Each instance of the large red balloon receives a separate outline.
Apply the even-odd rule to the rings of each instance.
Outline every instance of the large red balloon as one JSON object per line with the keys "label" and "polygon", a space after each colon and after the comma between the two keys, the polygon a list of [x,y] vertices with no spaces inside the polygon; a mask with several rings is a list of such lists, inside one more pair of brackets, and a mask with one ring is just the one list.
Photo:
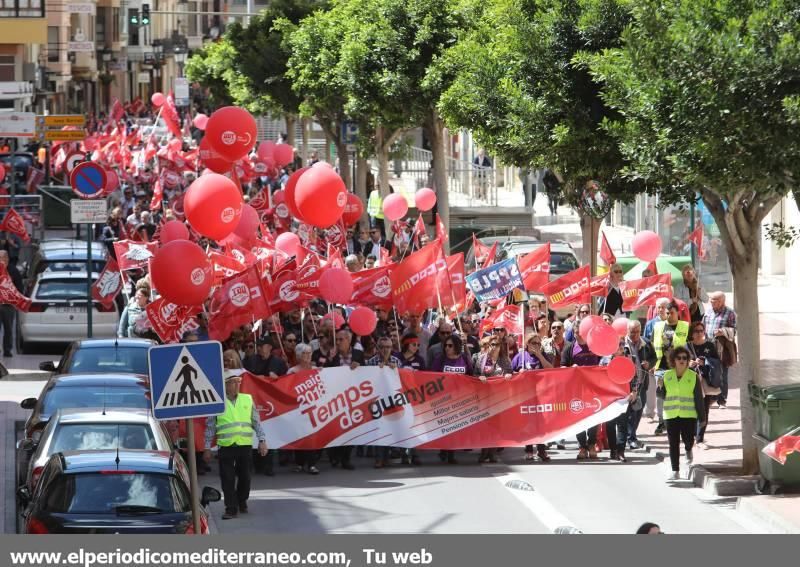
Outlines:
{"label": "large red balloon", "polygon": [[208,116],[199,112],[193,119],[193,124],[197,129],[201,130],[205,130],[208,120]]}
{"label": "large red balloon", "polygon": [[231,161],[235,161],[247,155],[254,146],[257,138],[257,128],[255,119],[248,111],[239,107],[229,106],[218,109],[210,116],[206,125],[205,133],[209,140],[211,145],[222,157]]}
{"label": "large red balloon", "polygon": [[185,194],[184,207],[186,217],[194,229],[201,234],[215,240],[220,240],[231,234],[238,224],[242,213],[243,199],[240,190],[233,181],[222,175],[214,173],[202,176],[194,181]]}
{"label": "large red balloon", "polygon": [[266,162],[275,163],[275,158],[274,153],[275,143],[271,140],[260,142],[257,150],[257,154],[260,159]]}
{"label": "large red balloon", "polygon": [[166,99],[162,92],[155,92],[151,97],[151,101],[154,106],[159,107],[163,105]]}
{"label": "large red balloon", "polygon": [[176,240],[189,240],[189,232],[184,223],[178,220],[172,220],[165,223],[161,228],[159,241],[163,245]]}
{"label": "large red balloon", "polygon": [[659,235],[652,231],[641,231],[634,235],[632,242],[632,249],[635,256],[645,262],[651,262],[657,259],[662,250],[662,242]]}
{"label": "large red balloon", "polygon": [[593,326],[589,332],[586,340],[591,351],[600,356],[610,356],[619,350],[619,338],[613,328],[604,321]]}
{"label": "large red balloon", "polygon": [[384,199],[382,208],[386,218],[391,221],[395,221],[404,217],[408,211],[408,204],[406,198],[402,195],[398,193],[394,193],[389,195]]}
{"label": "large red balloon", "polygon": [[224,239],[226,242],[230,239],[235,238],[237,243],[243,243],[247,245],[256,240],[258,236],[257,232],[260,224],[259,214],[253,207],[248,204],[244,204],[242,208],[242,213],[236,227],[230,235]]}
{"label": "large red balloon", "polygon": [[150,268],[152,282],[157,291],[168,301],[180,305],[201,305],[208,296],[212,286],[213,278],[212,268],[204,250],[198,245],[188,240],[175,240],[164,245],[155,254],[151,261]]}
{"label": "large red balloon", "polygon": [[202,161],[204,166],[210,170],[217,173],[226,173],[230,172],[233,166],[232,162],[225,159],[216,152],[212,147],[208,139],[204,137],[199,144],[198,149],[199,156]]}
{"label": "large red balloon", "polygon": [[361,306],[353,310],[349,317],[349,326],[356,335],[361,336],[369,335],[375,330],[377,322],[377,318],[373,309]]}
{"label": "large red balloon", "polygon": [[297,254],[299,248],[301,243],[299,238],[294,232],[284,232],[277,236],[275,243],[276,248],[289,256],[293,256]]}
{"label": "large red balloon", "polygon": [[603,323],[602,317],[595,315],[588,315],[582,319],[579,325],[579,334],[585,339],[587,338],[589,333],[594,326],[598,324]]}
{"label": "large red balloon", "polygon": [[324,271],[320,278],[319,283],[320,294],[323,299],[330,303],[345,304],[350,302],[353,292],[353,283],[350,274],[347,270],[339,268],[331,268]]}
{"label": "large red balloon", "polygon": [[358,222],[364,211],[363,203],[359,197],[353,193],[348,193],[347,198],[347,202],[342,217],[343,222],[347,226],[351,226]]}
{"label": "large red balloon", "polygon": [[274,159],[278,167],[286,166],[294,160],[294,147],[287,144],[278,144],[274,146],[273,151]]}
{"label": "large red balloon", "polygon": [[302,217],[296,205],[295,198],[295,191],[297,183],[301,176],[310,168],[305,167],[297,170],[290,175],[284,188],[285,203],[293,217],[303,221]]}
{"label": "large red balloon", "polygon": [[335,329],[341,328],[344,323],[344,319],[337,309],[330,313],[326,314],[319,320],[323,321],[327,319],[331,319]]}
{"label": "large red balloon", "polygon": [[621,317],[616,319],[612,322],[612,326],[617,333],[619,337],[624,337],[628,334],[628,329],[629,319],[625,317]]}
{"label": "large red balloon", "polygon": [[[119,188],[119,176],[113,168],[106,168],[106,182],[105,186],[103,190],[103,195],[110,195]],[[0,182],[2,179],[0,176]]]}
{"label": "large red balloon", "polygon": [[616,384],[627,384],[633,379],[635,372],[635,364],[630,358],[621,356],[615,356],[610,362],[607,368],[608,376],[611,381]]}
{"label": "large red balloon", "polygon": [[437,199],[436,194],[431,188],[420,188],[415,195],[415,204],[418,210],[423,211],[431,210],[435,206]]}
{"label": "large red balloon", "polygon": [[347,201],[347,191],[343,180],[333,169],[321,167],[319,168],[311,168],[303,174],[297,182],[294,193],[295,203],[304,221],[319,228],[328,228],[337,222],[341,217]]}

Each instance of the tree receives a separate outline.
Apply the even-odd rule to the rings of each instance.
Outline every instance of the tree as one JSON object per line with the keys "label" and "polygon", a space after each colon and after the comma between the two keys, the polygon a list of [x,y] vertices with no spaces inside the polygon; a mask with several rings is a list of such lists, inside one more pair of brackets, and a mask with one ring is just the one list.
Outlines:
{"label": "tree", "polygon": [[761,220],[800,179],[800,137],[797,132],[798,108],[800,101],[800,15],[795,0],[638,0],[632,3],[633,19],[619,46],[588,59],[595,78],[604,84],[604,100],[623,116],[625,121],[609,120],[605,129],[619,141],[623,154],[632,161],[630,173],[641,178],[672,181],[680,190],[662,192],[666,199],[681,200],[699,193],[719,228],[733,275],[739,339],[744,473],[758,471],[757,449],[753,439],[753,412],[746,383],[759,383],[760,337],[757,285]]}
{"label": "tree", "polygon": [[472,30],[447,53],[448,65],[455,69],[456,78],[442,96],[439,108],[449,125],[470,129],[481,144],[505,163],[521,167],[547,167],[559,173],[565,180],[565,196],[570,204],[582,211],[581,220],[585,262],[594,265],[601,212],[588,210],[586,198],[597,186],[612,199],[629,201],[645,188],[642,182],[622,177],[623,158],[615,140],[601,129],[602,121],[615,115],[600,98],[602,82],[592,77],[587,68],[576,59],[580,54],[595,53],[619,46],[621,34],[630,17],[624,3],[613,0],[491,0],[473,6]]}
{"label": "tree", "polygon": [[193,54],[187,61],[185,69],[186,76],[192,81],[200,84],[208,89],[212,103],[219,106],[233,105],[233,97],[231,93],[230,86],[236,79],[233,69],[233,62],[235,55],[235,50],[231,44],[223,38],[207,44]]}

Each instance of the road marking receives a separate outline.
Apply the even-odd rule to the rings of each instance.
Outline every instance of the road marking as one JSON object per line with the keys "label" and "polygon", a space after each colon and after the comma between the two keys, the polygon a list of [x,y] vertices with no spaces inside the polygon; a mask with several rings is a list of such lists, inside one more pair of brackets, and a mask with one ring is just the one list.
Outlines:
{"label": "road marking", "polygon": [[559,527],[574,526],[570,520],[562,514],[537,491],[534,485],[534,490],[521,490],[510,487],[506,484],[510,482],[518,485],[529,482],[515,474],[509,473],[495,475],[494,478],[499,482],[545,526],[551,534]]}

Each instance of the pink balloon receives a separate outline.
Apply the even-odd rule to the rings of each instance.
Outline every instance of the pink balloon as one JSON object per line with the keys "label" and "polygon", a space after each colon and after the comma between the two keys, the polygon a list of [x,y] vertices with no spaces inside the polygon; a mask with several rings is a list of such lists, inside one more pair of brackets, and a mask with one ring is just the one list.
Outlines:
{"label": "pink balloon", "polygon": [[205,130],[208,120],[208,116],[204,114],[200,113],[195,116],[193,120],[193,124],[197,129],[201,130]]}
{"label": "pink balloon", "polygon": [[639,259],[645,262],[650,262],[656,260],[661,253],[662,249],[662,241],[657,233],[650,231],[642,231],[634,235],[632,243],[632,249],[635,256]]}
{"label": "pink balloon", "polygon": [[592,328],[596,325],[603,322],[602,317],[595,315],[589,315],[582,319],[579,325],[579,333],[583,338],[587,338]]}
{"label": "pink balloon", "polygon": [[319,161],[310,166],[313,168],[322,168],[333,169],[333,166],[329,163],[325,161]]}
{"label": "pink balloon", "polygon": [[273,151],[276,164],[279,167],[286,166],[294,160],[294,147],[287,144],[276,144]]}
{"label": "pink balloon", "polygon": [[635,372],[635,364],[630,358],[621,356],[615,356],[610,362],[607,368],[608,376],[611,381],[616,384],[626,384],[630,382],[634,376]]}
{"label": "pink balloon", "polygon": [[255,240],[258,236],[257,232],[260,224],[259,214],[253,207],[248,204],[244,204],[242,208],[242,213],[237,226],[228,238],[234,236],[244,243],[250,243]]}
{"label": "pink balloon", "polygon": [[177,151],[181,149],[183,144],[182,140],[177,138],[172,138],[168,143],[168,147],[172,150]]}
{"label": "pink balloon", "polygon": [[275,143],[272,141],[264,141],[259,144],[257,151],[257,154],[259,158],[266,162],[275,163],[274,153]]}
{"label": "pink balloon", "polygon": [[289,232],[284,232],[277,236],[275,243],[276,248],[289,256],[294,256],[297,254],[297,250],[301,243],[299,238],[295,233]]}
{"label": "pink balloon", "polygon": [[604,321],[593,326],[588,334],[587,341],[590,351],[600,356],[609,356],[617,352],[619,345],[619,338],[613,328]]}
{"label": "pink balloon", "polygon": [[619,337],[626,337],[628,330],[629,319],[624,317],[621,318],[615,319],[612,323],[612,327],[617,333]]}
{"label": "pink balloon", "polygon": [[367,307],[361,306],[352,311],[349,317],[349,326],[357,336],[365,336],[370,334],[376,329],[377,319],[375,311]]}
{"label": "pink balloon", "polygon": [[397,193],[393,193],[386,197],[383,202],[383,211],[386,218],[391,221],[395,221],[404,217],[408,211],[408,204],[404,196]]}
{"label": "pink balloon", "polygon": [[344,304],[349,303],[352,297],[353,291],[353,283],[350,274],[347,270],[339,268],[331,268],[324,271],[319,280],[319,288],[321,297],[329,303]]}
{"label": "pink balloon", "polygon": [[321,319],[321,321],[328,320],[333,320],[334,328],[337,329],[341,328],[345,321],[342,315],[338,311],[334,311],[331,313],[325,314]]}
{"label": "pink balloon", "polygon": [[435,206],[437,199],[435,192],[429,188],[420,188],[415,195],[415,200],[416,208],[421,211],[429,211]]}
{"label": "pink balloon", "polygon": [[163,105],[166,99],[162,92],[155,92],[151,97],[151,101],[154,106],[159,107]]}
{"label": "pink balloon", "polygon": [[291,174],[285,186],[284,190],[285,203],[290,212],[291,216],[299,220],[303,220],[299,210],[297,208],[295,200],[295,191],[296,185],[299,179],[309,168],[305,167],[297,170]]}
{"label": "pink balloon", "polygon": [[160,243],[163,245],[175,240],[189,240],[189,231],[183,222],[176,220],[167,221],[161,228],[160,235]]}

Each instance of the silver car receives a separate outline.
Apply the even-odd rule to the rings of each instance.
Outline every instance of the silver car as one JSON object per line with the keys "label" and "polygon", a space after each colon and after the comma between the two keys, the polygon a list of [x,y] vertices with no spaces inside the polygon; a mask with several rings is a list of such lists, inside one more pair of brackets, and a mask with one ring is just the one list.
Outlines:
{"label": "silver car", "polygon": [[173,444],[162,423],[154,418],[150,410],[138,409],[124,409],[104,410],[100,408],[60,409],[45,428],[31,457],[24,484],[33,491],[45,465],[52,454],[68,451],[130,449],[165,451],[172,450]]}

